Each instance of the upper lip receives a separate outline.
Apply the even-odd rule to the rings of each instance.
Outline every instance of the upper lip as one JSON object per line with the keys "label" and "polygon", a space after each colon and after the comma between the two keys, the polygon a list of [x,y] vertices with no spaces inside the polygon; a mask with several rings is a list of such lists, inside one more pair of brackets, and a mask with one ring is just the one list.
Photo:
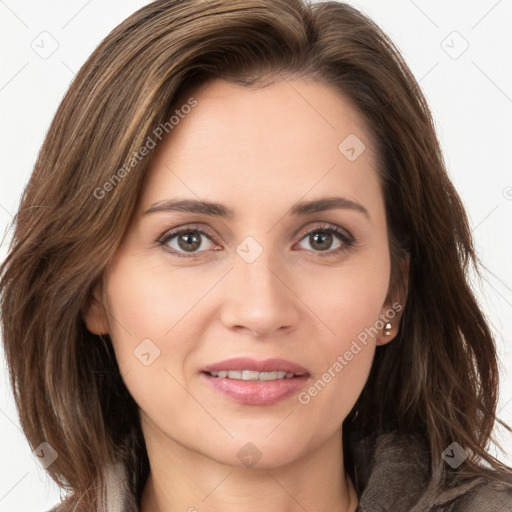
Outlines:
{"label": "upper lip", "polygon": [[288,373],[293,373],[297,375],[309,374],[308,370],[299,364],[286,360],[278,358],[273,358],[262,360],[258,360],[247,357],[241,357],[224,360],[207,366],[201,370],[208,373],[228,370],[245,370],[261,372],[267,372],[280,371]]}

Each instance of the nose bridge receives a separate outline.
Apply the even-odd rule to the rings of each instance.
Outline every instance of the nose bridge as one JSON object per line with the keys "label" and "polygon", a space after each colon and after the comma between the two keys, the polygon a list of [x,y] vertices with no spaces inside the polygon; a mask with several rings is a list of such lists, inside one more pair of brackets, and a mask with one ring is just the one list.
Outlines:
{"label": "nose bridge", "polygon": [[264,305],[270,301],[276,301],[283,292],[283,284],[278,275],[280,266],[271,249],[265,248],[253,237],[247,237],[236,249],[238,257],[235,262],[235,275],[237,280],[244,291],[247,292],[248,299],[255,303],[259,301]]}
{"label": "nose bridge", "polygon": [[294,325],[298,318],[297,304],[293,294],[286,284],[286,275],[283,275],[282,267],[271,249],[266,249],[253,237],[248,237],[239,244],[236,250],[237,256],[234,261],[234,267],[231,276],[232,284],[229,291],[230,297],[225,301],[224,312],[224,321],[227,326],[234,326],[243,327],[260,334],[269,333],[282,327]]}

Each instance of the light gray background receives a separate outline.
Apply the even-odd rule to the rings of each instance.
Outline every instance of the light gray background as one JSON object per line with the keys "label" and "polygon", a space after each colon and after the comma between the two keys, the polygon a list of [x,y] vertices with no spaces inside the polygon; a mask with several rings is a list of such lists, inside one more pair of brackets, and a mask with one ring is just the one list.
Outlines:
{"label": "light gray background", "polygon": [[[508,372],[504,366],[512,361],[511,337],[512,323],[512,283],[510,265],[511,242],[512,182],[511,165],[512,121],[512,0],[413,0],[358,0],[351,3],[370,15],[396,43],[422,86],[433,112],[450,174],[467,207],[479,255],[487,269],[483,283],[474,282],[479,298],[497,337],[502,368],[499,414],[507,423],[512,423],[512,367]],[[0,0],[0,48],[2,59],[0,70],[0,167],[0,229],[2,235],[11,221],[52,117],[73,76],[103,37],[127,16],[149,2],[140,0],[68,0],[64,1]],[[59,501],[59,491],[35,460],[20,428],[4,368],[0,376],[0,511],[33,512],[44,511]],[[503,461],[512,464],[512,436],[499,428],[498,437],[508,455],[493,450]],[[6,256],[5,242],[0,249],[0,260]]]}

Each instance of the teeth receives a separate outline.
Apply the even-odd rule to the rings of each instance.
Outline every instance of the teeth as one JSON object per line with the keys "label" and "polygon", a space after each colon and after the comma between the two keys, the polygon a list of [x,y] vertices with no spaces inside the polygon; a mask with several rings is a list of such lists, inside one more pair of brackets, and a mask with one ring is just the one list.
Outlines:
{"label": "teeth", "polygon": [[273,371],[275,372],[263,372],[259,373],[259,375],[258,379],[261,380],[265,381],[272,380],[281,379],[280,374],[283,372],[279,372]]}
{"label": "teeth", "polygon": [[[242,380],[258,380],[259,376],[259,372],[255,371],[251,371],[245,370],[241,372],[241,376]],[[232,372],[228,372],[229,379],[230,378],[236,378],[238,377],[233,377],[229,374]]]}
{"label": "teeth", "polygon": [[268,372],[261,372],[246,370],[236,371],[234,370],[213,372],[208,372],[214,377],[234,379],[249,381],[257,381],[255,380],[266,381],[277,380],[293,378],[295,374],[291,372],[276,371]]}

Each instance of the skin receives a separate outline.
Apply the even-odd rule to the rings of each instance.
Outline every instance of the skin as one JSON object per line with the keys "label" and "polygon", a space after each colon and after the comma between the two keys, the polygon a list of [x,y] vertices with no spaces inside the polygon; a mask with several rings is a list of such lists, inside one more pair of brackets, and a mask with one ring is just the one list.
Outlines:
{"label": "skin", "polygon": [[[125,384],[137,403],[152,469],[140,503],[142,512],[207,511],[305,510],[354,512],[358,500],[343,467],[342,423],[359,396],[368,377],[376,346],[389,342],[395,337],[400,314],[395,315],[390,336],[377,332],[308,404],[300,404],[296,394],[274,404],[261,406],[237,403],[204,383],[200,371],[205,365],[244,355],[258,359],[281,357],[306,367],[310,374],[307,391],[367,327],[373,326],[398,298],[389,296],[390,260],[384,202],[370,136],[360,116],[337,90],[324,83],[306,79],[278,80],[263,89],[251,89],[216,80],[196,92],[197,105],[159,144],[146,177],[134,220],[95,292],[96,301],[86,313],[86,324],[93,333],[109,333]],[[164,211],[143,214],[154,203],[175,197],[217,201],[236,211],[234,218],[219,218],[202,214]],[[367,215],[355,209],[333,209],[300,217],[287,214],[294,203],[329,196],[341,196],[366,208]],[[163,246],[156,241],[169,229],[184,226],[210,229],[213,237],[200,235],[201,246],[187,253],[176,237]],[[349,232],[355,240],[350,247],[333,235],[323,252],[308,233],[320,224],[337,226]],[[349,134],[355,134],[367,148],[352,162],[337,147]],[[148,367],[134,356],[134,350],[148,337],[161,353]],[[264,251],[250,264],[235,250],[250,235]],[[254,467],[245,467],[236,453],[250,441],[262,456]],[[173,250],[192,257],[173,256]]]}

